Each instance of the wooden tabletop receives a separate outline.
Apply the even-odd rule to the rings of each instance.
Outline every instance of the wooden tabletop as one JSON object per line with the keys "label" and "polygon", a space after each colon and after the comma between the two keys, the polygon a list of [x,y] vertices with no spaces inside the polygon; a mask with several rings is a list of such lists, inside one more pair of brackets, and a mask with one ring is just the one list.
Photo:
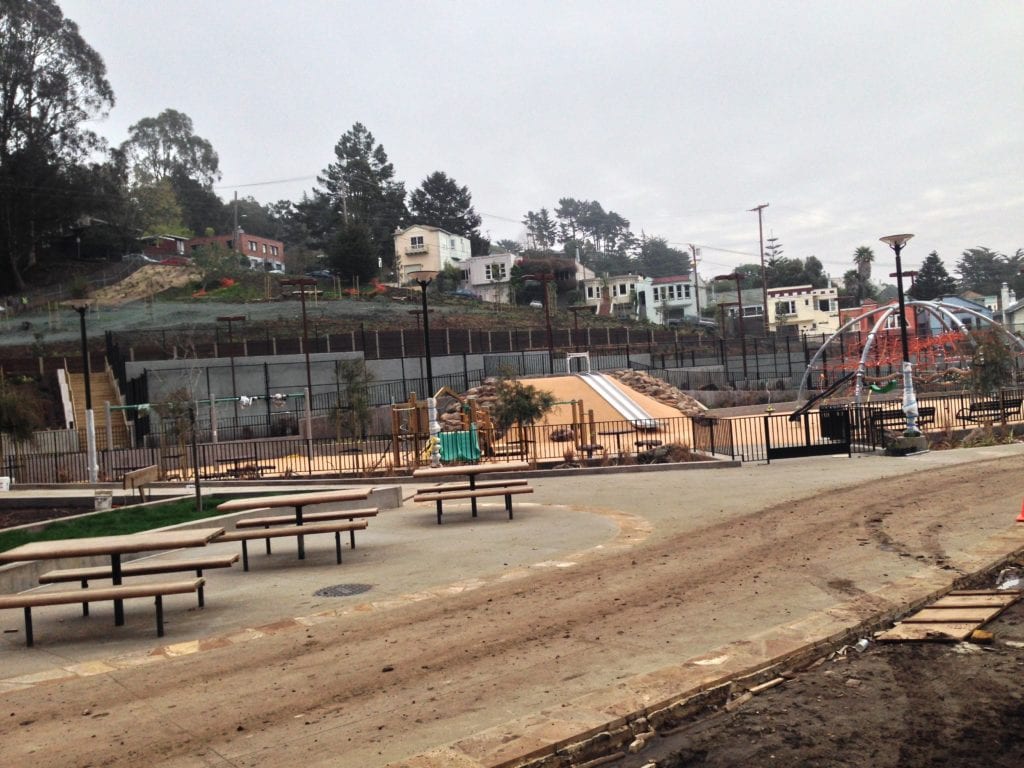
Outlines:
{"label": "wooden tabletop", "polygon": [[476,464],[445,467],[428,467],[414,470],[413,477],[436,477],[456,475],[473,475],[494,472],[526,471],[530,469],[530,463],[522,461],[515,462],[498,462],[486,464]]}
{"label": "wooden tabletop", "polygon": [[204,546],[211,540],[224,533],[224,529],[219,527],[149,532],[133,534],[31,542],[0,553],[0,563],[52,559],[64,557],[80,557],[110,555],[133,552],[164,550]]}
{"label": "wooden tabletop", "polygon": [[297,494],[291,494],[242,498],[229,500],[218,505],[217,509],[221,512],[234,512],[269,507],[292,507],[326,503],[367,499],[373,487],[340,489]]}

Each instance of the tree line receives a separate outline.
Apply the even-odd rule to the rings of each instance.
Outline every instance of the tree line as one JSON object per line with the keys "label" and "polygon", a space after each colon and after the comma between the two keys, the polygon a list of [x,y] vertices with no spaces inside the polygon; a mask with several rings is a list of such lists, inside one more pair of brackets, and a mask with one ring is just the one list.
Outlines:
{"label": "tree line", "polygon": [[[413,223],[435,226],[470,239],[474,256],[491,252],[468,188],[438,169],[409,192],[381,144],[364,124],[356,122],[340,136],[314,187],[297,199],[263,204],[250,197],[224,202],[213,190],[221,175],[216,149],[196,131],[190,116],[171,108],[133,123],[122,143],[112,147],[88,127],[92,121],[106,116],[116,101],[102,57],[82,37],[75,22],[65,17],[55,0],[0,0],[0,241],[0,285],[21,292],[33,278],[40,259],[60,245],[102,257],[117,259],[137,248],[138,239],[150,235],[196,235],[231,232],[235,228],[284,242],[291,268],[310,266],[321,253],[342,278],[391,277],[394,260],[393,233]],[[665,238],[631,231],[629,219],[593,200],[562,197],[553,208],[530,210],[523,216],[524,240],[500,240],[494,245],[533,260],[578,259],[599,274],[640,273],[655,277],[691,274],[691,252],[673,246]],[[952,288],[992,295],[1004,281],[1021,292],[1022,250],[1008,256],[978,246],[965,251],[955,266],[959,279],[951,278],[934,252],[922,264],[910,293],[919,298]],[[774,236],[767,239],[763,273],[768,287],[801,284],[824,286],[829,280],[818,257],[791,258]],[[856,300],[884,297],[887,289],[871,280],[872,250],[863,246],[854,255],[854,267],[843,276],[840,291]],[[743,287],[760,287],[763,267],[758,263],[739,266]]]}

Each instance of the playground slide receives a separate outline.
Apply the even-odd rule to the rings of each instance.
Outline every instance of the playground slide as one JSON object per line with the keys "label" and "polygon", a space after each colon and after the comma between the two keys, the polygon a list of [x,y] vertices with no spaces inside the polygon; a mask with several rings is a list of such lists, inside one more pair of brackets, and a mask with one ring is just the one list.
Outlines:
{"label": "playground slide", "polygon": [[657,423],[648,412],[641,407],[620,389],[604,374],[596,373],[582,373],[576,375],[581,379],[614,408],[622,417],[630,422],[637,430],[646,430],[657,429]]}

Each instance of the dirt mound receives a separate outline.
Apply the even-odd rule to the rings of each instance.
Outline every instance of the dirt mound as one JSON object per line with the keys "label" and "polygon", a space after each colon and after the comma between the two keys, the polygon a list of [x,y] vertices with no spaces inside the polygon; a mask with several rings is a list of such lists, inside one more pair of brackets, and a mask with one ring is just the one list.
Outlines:
{"label": "dirt mound", "polygon": [[142,267],[121,281],[93,292],[91,299],[104,305],[115,306],[144,299],[171,288],[182,287],[199,278],[201,274],[195,266],[177,266],[157,264],[150,264]]}

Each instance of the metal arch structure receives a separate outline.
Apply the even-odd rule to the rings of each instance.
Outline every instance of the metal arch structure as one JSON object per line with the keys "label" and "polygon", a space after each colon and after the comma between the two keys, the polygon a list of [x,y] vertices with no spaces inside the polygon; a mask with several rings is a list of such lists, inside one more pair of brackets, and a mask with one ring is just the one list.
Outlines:
{"label": "metal arch structure", "polygon": [[[886,305],[874,308],[846,322],[821,345],[808,364],[800,384],[797,398],[799,402],[807,397],[807,385],[812,371],[820,360],[831,343],[854,326],[875,315],[880,315],[871,328],[858,362],[855,387],[855,402],[859,403],[863,392],[863,381],[869,354],[875,338],[887,319],[899,311],[897,305]],[[970,331],[955,313],[967,314],[977,319],[980,325],[985,324],[1004,336],[1020,353],[1024,353],[1024,340],[1006,329],[1003,325],[975,310],[959,305],[941,301],[914,300],[906,303],[907,307],[920,308],[927,314],[937,318],[943,330],[958,330],[973,347],[977,346],[976,340],[971,336]]]}

